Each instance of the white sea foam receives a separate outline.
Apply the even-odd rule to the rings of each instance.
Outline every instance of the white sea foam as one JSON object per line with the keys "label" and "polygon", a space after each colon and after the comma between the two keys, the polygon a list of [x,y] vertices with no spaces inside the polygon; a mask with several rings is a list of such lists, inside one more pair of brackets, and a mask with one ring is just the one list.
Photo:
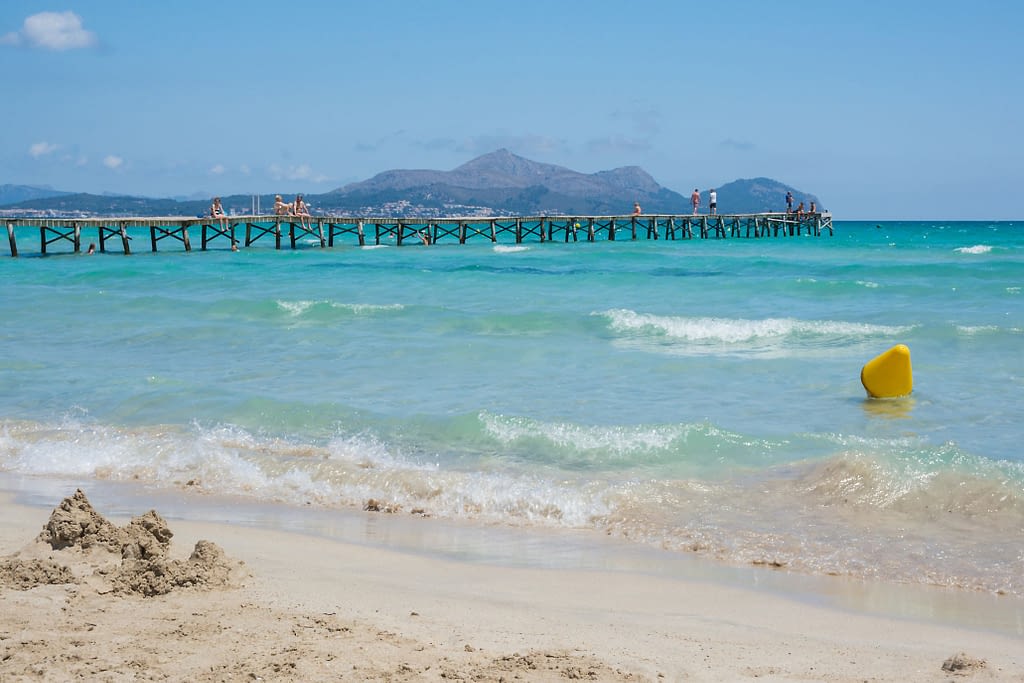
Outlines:
{"label": "white sea foam", "polygon": [[976,246],[964,247],[960,247],[953,250],[959,253],[970,254],[984,254],[992,251],[992,247],[987,245],[974,245]]}
{"label": "white sea foam", "polygon": [[318,306],[328,306],[334,309],[348,311],[357,315],[364,315],[382,312],[402,311],[405,305],[399,303],[391,304],[371,304],[336,302],[325,300],[305,300],[291,301],[277,300],[276,304],[284,311],[295,317],[299,317]]}
{"label": "white sea foam", "polygon": [[310,300],[290,301],[277,300],[276,303],[280,308],[294,316],[300,316],[316,304],[318,302]]}
{"label": "white sea foam", "polygon": [[530,247],[521,245],[511,246],[513,245],[497,245],[492,248],[495,253],[514,253],[526,251],[530,250]]}
{"label": "white sea foam", "polygon": [[615,309],[594,314],[608,318],[612,330],[622,333],[645,333],[694,342],[740,343],[754,340],[790,337],[803,335],[825,337],[856,337],[900,334],[912,328],[905,326],[893,326],[825,320],[821,321],[808,321],[789,318],[744,319],[672,316],[663,316],[639,313],[628,309]]}
{"label": "white sea foam", "polygon": [[338,309],[348,310],[356,314],[370,314],[380,312],[402,311],[405,307],[403,304],[361,304],[332,302],[331,306]]}
{"label": "white sea foam", "polygon": [[375,244],[371,245],[365,245],[359,248],[364,250],[381,249],[390,247],[390,245],[384,244]]}
{"label": "white sea foam", "polygon": [[608,514],[600,495],[520,470],[452,469],[443,471],[433,464],[413,461],[393,452],[385,443],[368,436],[339,436],[324,447],[263,437],[232,426],[202,427],[193,424],[191,431],[172,428],[126,429],[92,424],[75,418],[53,427],[34,423],[5,423],[0,430],[0,469],[30,475],[83,478],[140,483],[168,488],[181,488],[290,504],[361,507],[370,497],[404,510],[422,509],[444,517],[463,517],[515,525],[524,523],[578,527],[586,525],[593,517]]}
{"label": "white sea foam", "polygon": [[999,327],[994,325],[974,326],[958,326],[956,328],[958,332],[965,335],[972,336],[988,332],[995,332],[999,331]]}
{"label": "white sea foam", "polygon": [[559,447],[572,449],[576,451],[602,450],[622,455],[667,448],[674,442],[684,438],[697,427],[690,425],[592,426],[561,422],[547,422],[521,417],[510,417],[482,412],[480,417],[486,432],[503,443],[509,443],[526,438],[541,438]]}

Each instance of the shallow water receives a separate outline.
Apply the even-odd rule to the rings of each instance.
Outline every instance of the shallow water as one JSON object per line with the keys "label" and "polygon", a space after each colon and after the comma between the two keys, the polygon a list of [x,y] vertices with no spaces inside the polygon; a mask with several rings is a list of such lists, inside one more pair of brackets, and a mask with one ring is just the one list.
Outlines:
{"label": "shallow water", "polygon": [[[1024,594],[1024,460],[1017,423],[1024,396],[1024,230],[1012,223],[838,223],[835,237],[760,240],[459,245],[205,252],[1,259],[0,471],[70,481],[130,481],[196,495],[199,491],[324,510],[362,507],[369,498],[410,511],[477,524],[574,529],[680,553],[696,552],[735,565],[778,564],[796,571]],[[915,392],[906,399],[867,400],[858,378],[863,363],[898,342],[911,347]]]}

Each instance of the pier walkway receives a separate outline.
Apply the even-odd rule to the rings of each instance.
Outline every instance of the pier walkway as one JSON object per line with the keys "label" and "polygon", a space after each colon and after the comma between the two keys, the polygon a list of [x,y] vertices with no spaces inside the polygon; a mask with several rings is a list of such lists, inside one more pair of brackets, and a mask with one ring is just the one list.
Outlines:
{"label": "pier walkway", "polygon": [[473,240],[497,243],[713,239],[742,238],[758,239],[784,237],[834,235],[831,213],[800,214],[761,213],[757,214],[580,216],[404,218],[324,216],[301,217],[272,215],[227,216],[225,227],[210,217],[116,217],[96,218],[0,217],[6,223],[11,257],[19,256],[18,236],[38,229],[40,254],[82,251],[83,236],[93,232],[98,252],[132,253],[133,238],[146,235],[153,253],[165,239],[172,248],[192,251],[192,236],[198,234],[202,251],[211,247],[228,249],[238,241],[250,247],[263,239],[272,240],[278,250],[286,237],[292,249],[309,244],[323,248],[344,245],[464,244]]}

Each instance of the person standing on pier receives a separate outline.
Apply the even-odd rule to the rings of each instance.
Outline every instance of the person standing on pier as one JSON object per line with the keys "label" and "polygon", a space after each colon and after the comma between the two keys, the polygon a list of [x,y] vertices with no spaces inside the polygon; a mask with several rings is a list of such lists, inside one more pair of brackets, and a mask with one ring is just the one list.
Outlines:
{"label": "person standing on pier", "polygon": [[786,196],[786,208],[787,206],[786,213],[792,213],[793,207],[793,196],[791,191],[787,191]]}
{"label": "person standing on pier", "polygon": [[697,215],[699,209],[700,203],[700,194],[699,189],[695,188],[691,196],[692,211],[693,215]]}
{"label": "person standing on pier", "polygon": [[716,214],[717,210],[717,193],[715,189],[711,189],[709,192],[709,211],[712,215]]}

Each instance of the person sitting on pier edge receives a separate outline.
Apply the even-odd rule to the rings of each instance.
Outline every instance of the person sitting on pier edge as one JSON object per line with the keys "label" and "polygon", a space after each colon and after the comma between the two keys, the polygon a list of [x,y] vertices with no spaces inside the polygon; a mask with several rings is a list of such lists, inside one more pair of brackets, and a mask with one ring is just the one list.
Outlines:
{"label": "person sitting on pier edge", "polygon": [[642,214],[641,206],[640,206],[639,202],[635,201],[634,203],[633,210],[633,215],[638,216]]}
{"label": "person sitting on pier edge", "polygon": [[294,206],[290,203],[283,202],[281,195],[275,195],[274,210],[275,215],[289,215],[293,213]]}
{"label": "person sitting on pier edge", "polygon": [[309,230],[311,229],[311,222],[309,219],[310,215],[311,215],[302,195],[298,194],[296,197],[294,204],[294,212],[300,219],[300,224],[304,229]]}
{"label": "person sitting on pier edge", "polygon": [[791,191],[787,191],[786,196],[786,213],[792,213],[793,209],[793,196]]}
{"label": "person sitting on pier edge", "polygon": [[700,196],[699,189],[695,188],[691,196],[692,211],[693,215],[697,215],[700,203]]}
{"label": "person sitting on pier edge", "polygon": [[228,226],[228,222],[222,206],[222,202],[220,197],[214,197],[210,209],[210,216],[218,221],[221,230],[227,230]]}
{"label": "person sitting on pier edge", "polygon": [[800,202],[797,207],[795,212],[796,216],[798,219],[802,217],[804,210],[804,203]]}
{"label": "person sitting on pier edge", "polygon": [[711,189],[709,192],[709,211],[712,215],[716,214],[717,210],[717,193],[715,189]]}
{"label": "person sitting on pier edge", "polygon": [[813,200],[810,203],[809,214],[813,214],[817,213],[816,204]]}

